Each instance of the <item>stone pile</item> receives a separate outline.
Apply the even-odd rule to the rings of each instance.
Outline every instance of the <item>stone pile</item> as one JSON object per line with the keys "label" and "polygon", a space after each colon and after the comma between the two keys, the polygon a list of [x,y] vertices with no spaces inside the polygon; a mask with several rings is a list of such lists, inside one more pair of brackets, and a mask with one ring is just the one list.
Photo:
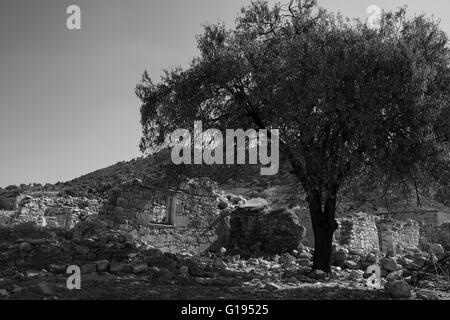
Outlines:
{"label": "stone pile", "polygon": [[5,227],[1,227],[0,262],[1,267],[9,268],[47,268],[51,264],[57,263],[68,264],[83,264],[88,261],[105,260],[121,260],[127,257],[128,254],[135,251],[136,247],[132,240],[130,235],[112,229],[108,229],[108,225],[90,221],[85,223],[79,223],[76,228],[71,231],[65,231],[61,229],[41,228],[33,223],[28,223]]}
{"label": "stone pile", "polygon": [[165,253],[146,244],[138,242],[126,233],[111,229],[106,221],[91,218],[79,224],[71,231],[52,232],[41,228],[30,229],[30,225],[1,230],[0,263],[1,277],[30,277],[37,274],[46,273],[65,274],[68,265],[79,265],[83,274],[107,273],[112,274],[132,274],[146,277],[158,283],[191,284],[206,286],[241,286],[245,288],[267,290],[271,291],[297,287],[306,284],[324,283],[349,284],[355,288],[370,290],[367,284],[367,278],[372,274],[366,273],[368,266],[377,265],[381,268],[381,285],[387,297],[401,299],[416,296],[422,299],[436,298],[432,293],[425,291],[418,291],[412,286],[419,270],[435,257],[416,250],[404,255],[389,256],[375,249],[370,252],[357,251],[347,247],[335,246],[333,250],[333,264],[330,275],[320,271],[311,272],[313,249],[303,246],[289,252],[244,259],[239,255],[230,253],[228,249],[222,248],[215,253],[208,253],[197,257],[189,253],[179,254]]}

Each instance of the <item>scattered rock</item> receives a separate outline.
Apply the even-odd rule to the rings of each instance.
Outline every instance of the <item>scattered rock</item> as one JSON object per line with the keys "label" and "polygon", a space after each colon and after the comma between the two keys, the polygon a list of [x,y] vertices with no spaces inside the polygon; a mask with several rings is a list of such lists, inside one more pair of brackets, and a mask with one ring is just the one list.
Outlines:
{"label": "scattered rock", "polygon": [[423,267],[427,261],[427,258],[420,254],[415,254],[413,258],[413,262],[420,267]]}
{"label": "scattered rock", "polygon": [[227,196],[228,200],[234,205],[243,204],[246,202],[246,199],[239,195],[237,195],[231,194]]}
{"label": "scattered rock", "polygon": [[27,242],[22,242],[19,246],[19,250],[25,252],[30,252],[32,249],[31,244]]}
{"label": "scattered rock", "polygon": [[133,272],[133,266],[129,264],[126,264],[123,266],[123,270],[121,270],[125,273],[129,273]]}
{"label": "scattered rock", "polygon": [[405,270],[412,271],[419,271],[421,268],[422,267],[417,264],[413,262],[408,264],[407,264],[405,268],[407,269]]}
{"label": "scattered rock", "polygon": [[214,262],[214,266],[217,268],[226,268],[227,266],[227,264],[221,259],[216,259]]}
{"label": "scattered rock", "polygon": [[98,272],[106,272],[108,269],[109,265],[109,261],[107,260],[100,260],[95,262],[96,266]]}
{"label": "scattered rock", "polygon": [[360,250],[353,249],[349,249],[349,251],[348,251],[350,255],[355,256],[359,256],[360,258],[364,258],[366,256],[365,253]]}
{"label": "scattered rock", "polygon": [[358,280],[363,279],[364,273],[364,271],[360,270],[353,270],[350,272],[349,279],[352,280]]}
{"label": "scattered rock", "polygon": [[401,299],[410,298],[411,296],[411,288],[407,282],[403,280],[398,280],[394,281],[388,282],[385,285],[385,291],[386,295],[394,299]]}
{"label": "scattered rock", "polygon": [[134,265],[133,268],[133,272],[134,274],[138,274],[148,271],[148,264],[146,263],[142,263],[140,264]]}
{"label": "scattered rock", "polygon": [[398,261],[396,262],[402,266],[402,267],[406,267],[409,263],[410,264],[414,262],[410,259],[406,258],[403,256],[398,256],[396,261]]}
{"label": "scattered rock", "polygon": [[271,263],[268,261],[263,259],[259,259],[259,266],[260,266],[265,269],[268,270],[271,268]]}
{"label": "scattered rock", "polygon": [[224,210],[224,209],[228,208],[228,203],[221,198],[219,198],[219,202],[218,207],[220,210]]}
{"label": "scattered rock", "polygon": [[81,273],[84,274],[88,274],[93,273],[97,271],[97,265],[94,263],[90,263],[83,265],[81,268]]}
{"label": "scattered rock", "polygon": [[284,286],[280,284],[272,282],[270,282],[265,285],[265,287],[266,289],[271,290],[280,290],[284,289]]}
{"label": "scattered rock", "polygon": [[311,263],[309,259],[299,259],[297,262],[299,266],[308,267],[312,264]]}
{"label": "scattered rock", "polygon": [[58,274],[65,274],[67,270],[67,266],[65,265],[60,265],[52,264],[49,266],[49,270],[51,273]]}
{"label": "scattered rock", "polygon": [[173,279],[174,275],[171,271],[166,268],[160,268],[158,274],[158,279],[163,282],[171,281]]}
{"label": "scattered rock", "polygon": [[202,269],[197,265],[199,264],[193,263],[189,263],[188,266],[188,272],[190,276],[197,277],[206,277],[207,273],[207,272]]}
{"label": "scattered rock", "polygon": [[307,276],[316,280],[325,280],[326,278],[326,273],[324,271],[320,270],[316,270],[312,272]]}
{"label": "scattered rock", "polygon": [[333,279],[339,279],[339,277],[340,277],[338,272],[334,270],[332,270],[330,274],[330,278]]}
{"label": "scattered rock", "polygon": [[54,295],[55,293],[51,285],[48,283],[44,281],[42,283],[41,281],[38,285],[41,290],[43,294],[48,295]]}
{"label": "scattered rock", "polygon": [[15,285],[13,285],[14,289],[13,288],[13,293],[21,293],[23,290],[23,288],[19,286]]}
{"label": "scattered rock", "polygon": [[352,260],[347,260],[345,261],[344,261],[342,265],[344,266],[342,267],[345,267],[349,269],[356,269],[358,265],[358,263]]}
{"label": "scattered rock", "polygon": [[335,253],[334,258],[337,264],[340,264],[344,262],[344,261],[348,259],[348,250],[343,248],[341,248]]}
{"label": "scattered rock", "polygon": [[244,288],[245,287],[260,288],[264,288],[265,286],[265,285],[260,279],[256,278],[255,278],[248,282],[243,283]]}
{"label": "scattered rock", "polygon": [[180,274],[184,275],[189,276],[189,267],[187,266],[181,266],[179,270]]}
{"label": "scattered rock", "polygon": [[227,253],[227,249],[223,247],[222,246],[219,250],[219,254],[222,256],[225,256]]}
{"label": "scattered rock", "polygon": [[280,262],[283,266],[287,266],[287,267],[295,264],[296,262],[296,258],[288,253],[284,253],[280,258]]}
{"label": "scattered rock", "polygon": [[9,297],[9,295],[8,291],[4,289],[0,289],[0,296],[5,297]]}
{"label": "scattered rock", "polygon": [[41,273],[41,271],[33,270],[28,270],[26,271],[25,272],[26,276],[30,278],[34,278],[39,276]]}
{"label": "scattered rock", "polygon": [[403,279],[402,274],[403,276],[403,270],[392,271],[386,278],[386,281],[392,281],[401,280]]}
{"label": "scattered rock", "polygon": [[395,258],[384,258],[381,262],[381,268],[389,272],[392,272],[401,269],[401,266],[396,262]]}
{"label": "scattered rock", "polygon": [[268,201],[262,198],[253,198],[251,199],[244,202],[246,203],[240,204],[241,209],[242,208],[263,208],[268,206],[269,205]]}
{"label": "scattered rock", "polygon": [[369,253],[366,257],[366,261],[370,263],[374,264],[378,262],[378,259],[376,255],[372,253]]}
{"label": "scattered rock", "polygon": [[416,295],[417,298],[423,300],[439,300],[439,296],[433,292],[429,290],[421,290],[417,292]]}
{"label": "scattered rock", "polygon": [[112,273],[116,273],[124,271],[125,266],[126,264],[122,262],[111,262],[110,265],[110,270]]}
{"label": "scattered rock", "polygon": [[442,245],[441,244],[437,244],[433,243],[434,244],[430,244],[430,248],[431,252],[437,256],[438,257],[440,257],[444,255],[445,251]]}

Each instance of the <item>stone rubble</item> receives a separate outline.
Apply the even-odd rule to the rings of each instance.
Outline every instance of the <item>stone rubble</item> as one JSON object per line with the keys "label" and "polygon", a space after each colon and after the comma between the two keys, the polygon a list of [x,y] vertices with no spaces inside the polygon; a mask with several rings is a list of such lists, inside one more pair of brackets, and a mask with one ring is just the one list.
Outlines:
{"label": "stone rubble", "polygon": [[[109,273],[118,275],[131,274],[148,277],[159,284],[177,283],[181,285],[192,283],[203,286],[238,286],[260,290],[277,291],[293,288],[307,284],[334,283],[338,285],[349,284],[353,287],[365,290],[374,290],[367,286],[367,279],[369,275],[363,267],[375,257],[382,269],[383,278],[381,290],[385,292],[386,298],[399,299],[407,299],[413,297],[418,299],[429,300],[440,299],[434,292],[413,288],[412,275],[414,274],[397,262],[405,257],[384,257],[383,253],[370,252],[363,257],[353,255],[347,248],[340,248],[334,253],[339,257],[334,261],[341,261],[343,252],[349,251],[345,261],[338,266],[334,265],[329,274],[319,270],[312,272],[310,257],[312,257],[313,249],[306,247],[281,255],[268,255],[263,257],[243,259],[238,255],[229,255],[222,253],[210,253],[200,256],[164,253],[158,250],[151,249],[143,251],[138,248],[129,251],[120,261],[105,259],[89,261],[81,265],[82,273],[86,275],[105,274]],[[63,264],[42,265],[40,271],[24,270],[16,266],[10,265],[2,270],[2,277],[7,276],[7,271],[21,278],[40,277],[48,273],[63,274],[70,262]],[[44,295],[51,296],[55,294],[51,285],[44,281],[39,283],[39,287]],[[0,295],[6,297],[12,294],[19,294],[21,290],[13,291],[2,288],[0,283]],[[412,260],[408,259],[407,263],[413,264]],[[309,261],[309,265],[305,267],[305,261]],[[351,260],[357,267],[353,264],[348,264]]]}
{"label": "stone rubble", "polygon": [[[366,238],[360,246],[355,244],[357,225],[370,223],[372,227],[377,226],[361,215],[347,223],[349,234],[345,234],[345,223],[341,225],[340,240],[349,244],[333,244],[331,273],[311,269],[314,249],[301,244],[305,231],[289,210],[267,210],[267,202],[263,199],[245,200],[242,196],[230,195],[220,195],[218,205],[221,210],[235,210],[230,223],[241,224],[240,236],[232,235],[235,244],[194,255],[192,249],[179,252],[168,252],[152,246],[155,235],[150,231],[142,232],[143,227],[137,230],[132,223],[116,228],[107,217],[95,214],[99,203],[91,200],[71,197],[58,199],[25,197],[18,204],[18,214],[5,225],[0,225],[0,297],[4,298],[23,293],[23,287],[3,287],[1,279],[39,279],[49,274],[65,275],[67,267],[74,264],[80,266],[83,276],[93,277],[106,274],[145,277],[159,284],[194,284],[204,286],[234,286],[275,292],[308,284],[327,284],[346,285],[363,290],[374,290],[368,286],[367,278],[372,275],[367,273],[369,266],[379,266],[381,271],[381,286],[378,290],[393,299],[415,298],[425,300],[436,300],[440,297],[432,291],[416,287],[423,270],[448,254],[441,244],[428,243],[424,251],[410,245],[397,230],[395,243],[403,243],[402,249],[382,250],[389,244],[379,247],[370,245]],[[55,288],[44,280],[37,285],[45,296],[54,296]],[[42,223],[42,217],[63,216],[62,222],[51,227]],[[404,232],[416,232],[415,224],[401,224]],[[164,232],[165,243],[174,231]],[[274,234],[269,241],[262,236],[266,234]],[[363,237],[375,237],[372,230]],[[72,217],[71,223],[67,224],[67,217]],[[174,247],[180,239],[172,241]],[[251,229],[255,225],[264,227]]]}

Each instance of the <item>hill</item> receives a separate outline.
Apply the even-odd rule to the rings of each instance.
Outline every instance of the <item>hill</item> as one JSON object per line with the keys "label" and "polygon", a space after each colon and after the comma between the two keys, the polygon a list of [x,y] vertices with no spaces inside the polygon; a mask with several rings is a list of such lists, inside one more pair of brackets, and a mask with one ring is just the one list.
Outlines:
{"label": "hill", "polygon": [[[173,165],[170,156],[170,150],[165,149],[150,156],[119,162],[111,166],[94,171],[69,181],[43,185],[38,184],[15,186],[10,186],[6,188],[9,192],[20,193],[49,193],[61,196],[72,196],[92,198],[106,198],[111,191],[122,183],[134,179],[145,179],[155,185],[165,188],[176,188],[182,179],[202,176],[206,176],[217,182],[220,190],[225,193],[232,193],[241,195],[247,198],[261,197],[266,199],[275,206],[299,207],[306,208],[305,195],[295,176],[291,174],[289,164],[281,159],[279,174],[272,176],[261,176],[259,171],[260,167],[252,165],[232,166],[201,166],[195,165],[177,166]],[[447,206],[450,192],[445,188],[435,186],[426,190],[420,190],[419,202],[415,192],[407,192],[395,184],[386,189],[376,177],[369,174],[362,176],[351,184],[346,186],[341,193],[339,201],[338,213],[358,211],[382,212],[391,211],[413,211],[419,209],[436,209],[450,211]]]}

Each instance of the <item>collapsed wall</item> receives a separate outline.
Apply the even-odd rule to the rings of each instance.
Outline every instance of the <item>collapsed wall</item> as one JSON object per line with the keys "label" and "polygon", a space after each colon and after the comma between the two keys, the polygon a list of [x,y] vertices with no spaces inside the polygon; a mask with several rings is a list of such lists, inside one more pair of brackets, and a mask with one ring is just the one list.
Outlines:
{"label": "collapsed wall", "polygon": [[[82,265],[88,261],[99,261],[103,260],[120,261],[127,259],[129,254],[135,251],[131,239],[128,239],[127,235],[107,229],[106,225],[100,226],[100,221],[93,222],[84,222],[77,224],[76,228],[70,231],[59,228],[41,227],[32,222],[8,226],[0,226],[0,276],[2,269],[7,271],[7,267],[13,267],[21,269],[34,268],[36,269],[49,268],[54,264],[63,266],[73,264]],[[96,224],[95,229],[95,236],[91,237],[85,237],[77,231],[85,231],[85,227],[92,223]],[[80,230],[76,229],[80,226]]]}
{"label": "collapsed wall", "polygon": [[99,209],[101,205],[101,201],[84,198],[62,197],[50,197],[43,195],[39,195],[17,194],[14,201],[14,209],[10,215],[2,221],[4,225],[10,224],[33,223],[37,226],[41,227],[60,228],[68,230],[72,229],[84,217],[89,215],[98,213]]}
{"label": "collapsed wall", "polygon": [[212,184],[204,179],[194,179],[182,184],[178,190],[155,188],[145,181],[135,180],[124,184],[114,192],[108,203],[103,208],[100,213],[114,223],[114,227],[131,234],[134,239],[162,251],[174,253],[181,252],[190,252],[196,254],[215,248],[220,245],[227,232],[226,223],[219,214],[217,196],[214,192]]}
{"label": "collapsed wall", "polygon": [[419,248],[420,231],[418,222],[411,220],[401,221],[390,218],[382,218],[378,220],[377,224],[380,242],[380,249],[385,252],[401,253],[403,249],[412,248]]}

